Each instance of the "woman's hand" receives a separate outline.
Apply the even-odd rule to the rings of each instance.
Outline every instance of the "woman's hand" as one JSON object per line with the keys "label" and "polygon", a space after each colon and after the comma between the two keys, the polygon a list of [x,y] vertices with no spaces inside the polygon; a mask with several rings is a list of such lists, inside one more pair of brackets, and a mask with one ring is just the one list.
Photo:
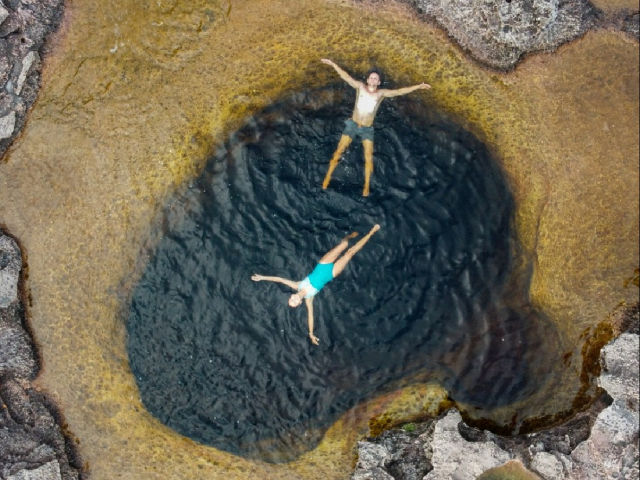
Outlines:
{"label": "woman's hand", "polygon": [[260,281],[264,279],[263,275],[255,274],[250,278],[254,281]]}
{"label": "woman's hand", "polygon": [[311,342],[315,345],[319,345],[319,339],[311,333],[310,332],[309,336],[311,340]]}

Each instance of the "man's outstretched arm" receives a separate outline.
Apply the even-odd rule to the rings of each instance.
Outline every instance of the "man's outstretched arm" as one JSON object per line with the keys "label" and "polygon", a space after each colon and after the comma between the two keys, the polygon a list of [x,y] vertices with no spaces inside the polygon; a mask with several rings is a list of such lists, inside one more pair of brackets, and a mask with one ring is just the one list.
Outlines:
{"label": "man's outstretched arm", "polygon": [[422,83],[421,84],[394,90],[381,90],[382,97],[393,97],[405,95],[414,91],[421,89],[429,89],[431,88],[430,84]]}
{"label": "man's outstretched arm", "polygon": [[269,281],[279,283],[286,285],[295,290],[297,290],[300,282],[297,282],[279,277],[271,276],[264,276],[255,274],[250,278],[254,281]]}
{"label": "man's outstretched arm", "polygon": [[359,82],[354,79],[336,64],[332,61],[328,59],[321,59],[321,62],[331,66],[335,69],[341,78],[351,86],[356,89],[360,87],[361,82]]}
{"label": "man's outstretched arm", "polygon": [[308,321],[309,335],[311,342],[315,345],[319,345],[319,340],[313,333],[314,326],[313,307],[313,298],[306,298],[305,301],[307,307],[308,313]]}

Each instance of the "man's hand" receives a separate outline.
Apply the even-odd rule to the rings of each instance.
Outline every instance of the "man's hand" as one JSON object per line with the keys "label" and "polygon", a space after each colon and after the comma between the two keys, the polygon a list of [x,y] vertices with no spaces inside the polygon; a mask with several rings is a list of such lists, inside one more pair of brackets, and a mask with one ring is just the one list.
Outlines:
{"label": "man's hand", "polygon": [[321,59],[321,62],[328,65],[334,66],[335,64],[334,62],[328,59]]}
{"label": "man's hand", "polygon": [[258,274],[255,274],[250,278],[254,281],[260,281],[264,279],[263,276],[262,276]]}
{"label": "man's hand", "polygon": [[311,342],[315,345],[319,345],[319,339],[311,333],[310,332],[309,336],[311,340]]}
{"label": "man's hand", "polygon": [[425,83],[421,83],[418,87],[418,89],[430,89],[431,87],[430,85]]}

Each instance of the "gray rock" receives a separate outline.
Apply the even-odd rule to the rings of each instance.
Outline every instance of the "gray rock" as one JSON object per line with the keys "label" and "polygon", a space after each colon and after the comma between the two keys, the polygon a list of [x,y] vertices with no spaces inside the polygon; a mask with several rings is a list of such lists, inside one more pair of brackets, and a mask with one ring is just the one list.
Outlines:
{"label": "gray rock", "polygon": [[[20,250],[13,239],[5,235],[0,230],[0,308],[5,308],[17,299],[19,274],[22,267],[22,262]],[[2,119],[0,119],[0,137],[2,130]]]}
{"label": "gray rock", "polygon": [[3,117],[0,117],[0,139],[5,139],[11,137],[15,129],[16,117],[16,112],[10,112],[9,114]]}
{"label": "gray rock", "polygon": [[474,58],[487,66],[502,70],[511,70],[525,54],[541,51],[552,51],[564,43],[578,38],[595,25],[599,18],[600,13],[586,0],[490,0],[486,1],[470,0],[409,0],[421,12],[432,17]]}
{"label": "gray rock", "polygon": [[14,475],[7,477],[7,480],[62,480],[59,463],[54,460],[35,469],[29,470],[25,469],[20,471]]}
{"label": "gray rock", "polygon": [[28,335],[20,325],[12,325],[4,320],[5,315],[0,310],[0,376],[4,376],[8,375],[18,378],[34,378],[37,370],[37,366],[31,340]]}
{"label": "gray rock", "polygon": [[358,457],[357,468],[365,470],[372,469],[378,467],[383,467],[387,461],[392,457],[384,446],[368,442],[362,442],[358,442]]}
{"label": "gray rock", "polygon": [[[384,432],[376,438],[371,438],[366,441],[358,442],[358,452],[359,458],[353,478],[391,478],[407,480],[421,480],[432,468],[424,447],[425,442],[429,440],[433,433],[433,421],[424,423],[422,428],[416,428],[412,423],[410,431],[397,428]],[[391,477],[381,476],[383,473]]]}
{"label": "gray rock", "polygon": [[354,473],[351,478],[353,480],[396,480],[382,468],[378,467],[373,468],[365,470],[359,470]]}
{"label": "gray rock", "polygon": [[640,40],[640,12],[636,12],[625,16],[622,25],[622,30],[632,37],[637,41]]}
{"label": "gray rock", "polygon": [[[639,338],[637,333],[624,333],[605,347],[601,353],[603,371],[598,383],[610,393],[603,393],[588,409],[566,423],[544,431],[513,437],[502,437],[466,425],[457,410],[451,410],[443,418],[415,425],[421,432],[417,439],[396,428],[370,440],[378,445],[372,447],[369,442],[360,442],[361,460],[358,464],[369,468],[356,470],[352,479],[379,479],[395,478],[410,479],[419,478],[415,470],[392,471],[392,467],[405,461],[412,455],[411,447],[417,441],[431,470],[424,476],[424,480],[454,480],[474,479],[491,468],[498,467],[511,459],[517,459],[527,468],[547,480],[599,480],[604,479],[637,480],[639,475],[639,416],[638,412],[639,380],[638,362]],[[636,305],[629,307],[629,331],[637,331],[638,309]]]}
{"label": "gray rock", "polygon": [[539,452],[534,455],[531,464],[531,469],[540,475],[545,479],[550,479],[563,480],[568,478],[568,472],[565,468],[562,461],[554,455],[546,452]]}
{"label": "gray rock", "polygon": [[601,355],[603,367],[603,371],[597,383],[608,392],[615,402],[620,402],[633,411],[638,411],[638,398],[640,389],[638,352],[639,346],[639,336],[635,334],[625,333],[604,347]]}
{"label": "gray rock", "polygon": [[35,51],[30,51],[24,58],[21,63],[21,69],[20,73],[16,82],[15,91],[16,94],[20,94],[24,85],[28,73],[34,64],[39,62],[39,56]]}
{"label": "gray rock", "polygon": [[54,460],[59,477],[14,477],[18,478],[61,478],[65,480],[77,480],[82,469],[81,464],[75,453],[75,444],[69,439],[65,439],[60,426],[61,417],[55,406],[44,395],[33,388],[25,380],[1,379],[0,384],[0,478],[11,478],[16,475],[26,475],[35,474],[42,475],[52,473],[50,469],[37,470]]}
{"label": "gray rock", "polygon": [[578,446],[571,454],[573,465],[570,478],[583,480],[607,478],[628,479],[638,479],[638,411],[633,412],[624,406],[622,402],[617,401],[601,413],[594,426],[589,439]]}
{"label": "gray rock", "polygon": [[480,442],[470,442],[464,439],[459,432],[458,425],[463,420],[457,410],[450,410],[446,416],[436,424],[431,445],[433,453],[431,461],[434,469],[425,476],[423,480],[447,480],[451,479],[462,480],[474,480],[481,474],[487,470],[502,465],[512,458],[510,454],[501,449],[492,441]]}
{"label": "gray rock", "polygon": [[40,55],[47,51],[46,42],[50,34],[56,30],[62,19],[64,0],[5,0],[1,3],[0,20],[0,93],[20,95],[18,99],[12,99],[11,103],[3,102],[0,106],[0,158],[6,149],[23,128],[29,110],[35,101],[40,85]]}
{"label": "gray rock", "polygon": [[4,21],[9,15],[9,11],[0,3],[0,23],[1,25]]}

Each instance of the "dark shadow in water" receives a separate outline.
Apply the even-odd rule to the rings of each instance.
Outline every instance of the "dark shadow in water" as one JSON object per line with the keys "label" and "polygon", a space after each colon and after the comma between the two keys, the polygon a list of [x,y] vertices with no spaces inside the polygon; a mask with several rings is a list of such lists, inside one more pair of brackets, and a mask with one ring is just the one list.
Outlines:
{"label": "dark shadow in water", "polygon": [[[208,163],[203,174],[166,206],[162,238],[134,292],[128,324],[128,353],[144,404],[153,415],[183,435],[235,454],[272,461],[287,461],[315,447],[326,430],[343,412],[361,401],[400,385],[408,378],[438,378],[455,399],[486,409],[522,400],[541,387],[557,357],[555,330],[527,308],[524,287],[516,296],[511,271],[514,246],[511,229],[514,202],[503,175],[481,141],[422,103],[419,94],[385,101],[376,121],[375,162],[371,197],[362,198],[363,168],[362,146],[354,143],[335,173],[329,191],[320,186],[354,99],[351,88],[332,87],[290,96],[254,117],[228,140]],[[337,280],[329,284],[314,300],[319,348],[308,342],[305,308],[291,309],[286,304],[290,292],[285,286],[249,280],[253,272],[300,280],[310,272],[318,258],[350,231],[367,232],[375,222],[383,226]]]}

